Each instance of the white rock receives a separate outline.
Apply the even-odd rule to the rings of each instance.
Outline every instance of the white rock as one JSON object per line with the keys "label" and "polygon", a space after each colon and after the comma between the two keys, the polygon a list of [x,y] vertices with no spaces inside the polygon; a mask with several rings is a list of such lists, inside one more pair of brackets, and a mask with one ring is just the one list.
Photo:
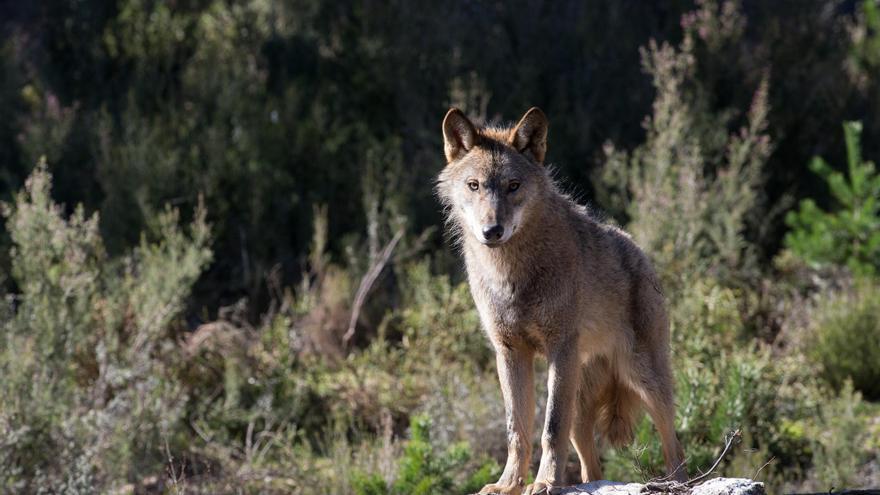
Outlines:
{"label": "white rock", "polygon": [[[764,484],[745,478],[722,478],[711,479],[696,486],[687,493],[691,495],[765,495]],[[602,480],[579,485],[566,488],[558,492],[554,490],[553,494],[566,495],[641,495],[644,485],[640,483],[626,483]]]}
{"label": "white rock", "polygon": [[749,479],[739,478],[726,478],[721,477],[711,479],[695,487],[690,494],[695,495],[765,495],[764,484]]}
{"label": "white rock", "polygon": [[644,485],[640,483],[625,483],[605,480],[601,480],[570,487],[565,489],[558,494],[563,495],[638,495]]}

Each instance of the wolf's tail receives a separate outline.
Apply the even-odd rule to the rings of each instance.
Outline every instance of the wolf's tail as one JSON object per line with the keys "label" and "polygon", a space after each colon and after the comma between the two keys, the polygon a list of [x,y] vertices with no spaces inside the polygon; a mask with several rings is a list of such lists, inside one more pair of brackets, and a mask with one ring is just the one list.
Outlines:
{"label": "wolf's tail", "polygon": [[596,427],[600,433],[612,446],[619,447],[628,445],[632,442],[634,435],[634,424],[641,410],[641,401],[637,394],[615,377],[611,377],[597,398],[599,403]]}

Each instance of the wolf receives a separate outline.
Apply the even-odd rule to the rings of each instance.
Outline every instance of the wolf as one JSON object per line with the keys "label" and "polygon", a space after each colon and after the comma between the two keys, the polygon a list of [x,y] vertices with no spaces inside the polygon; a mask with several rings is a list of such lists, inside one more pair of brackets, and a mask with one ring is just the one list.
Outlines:
{"label": "wolf", "polygon": [[[603,479],[595,434],[611,444],[624,446],[633,440],[633,424],[642,408],[648,411],[661,439],[667,471],[674,480],[686,480],[684,453],[674,430],[675,404],[669,353],[669,323],[658,278],[647,256],[624,231],[594,218],[588,210],[560,191],[545,163],[549,123],[541,109],[531,108],[513,127],[475,126],[462,111],[452,107],[441,123],[447,164],[437,178],[436,192],[446,212],[448,225],[464,256],[470,290],[484,329],[495,351],[497,370],[505,406],[508,446],[507,461],[499,480],[478,492],[521,495],[549,492],[562,484],[569,439],[577,450],[583,482]],[[535,356],[544,356],[548,364],[548,399],[541,437],[542,456],[534,482],[524,487],[530,462],[535,406],[533,368]]]}

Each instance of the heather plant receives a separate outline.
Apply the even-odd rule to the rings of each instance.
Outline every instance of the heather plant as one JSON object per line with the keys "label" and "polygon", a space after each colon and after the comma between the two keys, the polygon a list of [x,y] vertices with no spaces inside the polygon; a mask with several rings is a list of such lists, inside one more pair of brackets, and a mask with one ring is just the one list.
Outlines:
{"label": "heather plant", "polygon": [[9,443],[4,447],[1,476],[4,485],[18,490],[87,491],[96,486],[111,486],[161,463],[163,445],[176,444],[185,398],[169,364],[176,360],[175,328],[191,287],[211,257],[203,210],[197,211],[188,230],[180,229],[177,211],[169,210],[157,218],[155,232],[144,235],[140,245],[119,260],[107,256],[98,229],[98,214],[88,217],[80,206],[66,219],[62,208],[51,200],[51,177],[44,162],[39,164],[14,202],[3,207],[14,246],[11,254],[12,274],[19,292],[7,296],[1,362],[4,375],[0,424]]}
{"label": "heather plant", "polygon": [[815,157],[810,164],[810,169],[822,178],[833,195],[835,205],[831,212],[821,208],[811,199],[803,199],[798,210],[790,212],[786,217],[786,223],[791,229],[784,238],[785,245],[793,253],[812,265],[830,264],[845,265],[856,275],[875,275],[880,267],[880,175],[871,161],[862,161],[860,140],[863,127],[857,122],[848,122],[843,125],[847,155],[846,174],[836,171],[820,157]]}
{"label": "heather plant", "polygon": [[[694,50],[701,39],[717,43],[735,41],[740,14],[726,2],[719,15],[714,2],[702,2],[701,7],[685,25],[684,39],[678,46],[652,41],[641,51],[643,68],[651,77],[656,93],[651,115],[645,118],[646,142],[630,152],[622,151],[607,143],[605,150],[606,161],[601,178],[606,188],[604,196],[612,211],[629,217],[627,228],[663,270],[664,280],[675,290],[685,287],[687,279],[712,274],[724,278],[729,274],[754,271],[754,253],[744,236],[750,218],[760,207],[762,169],[772,149],[767,132],[767,79],[763,80],[755,93],[743,126],[737,132],[727,135],[726,130],[734,114],[731,110],[712,112],[707,91],[700,86]],[[713,27],[725,31],[717,36],[709,36]]]}
{"label": "heather plant", "polygon": [[822,369],[822,375],[833,388],[840,389],[848,382],[870,400],[880,398],[880,289],[874,280],[862,280],[852,289],[832,293],[820,301],[813,326],[807,332],[806,340],[803,344],[804,352]]}
{"label": "heather plant", "polygon": [[871,448],[868,422],[857,412],[864,407],[860,394],[854,391],[852,383],[847,381],[841,385],[839,400],[825,401],[820,405],[816,421],[812,422],[809,434],[814,453],[813,462],[814,477],[808,484],[814,489],[831,491],[839,487],[854,486],[859,469],[869,457],[868,453]]}
{"label": "heather plant", "polygon": [[[402,295],[399,309],[389,310],[366,346],[355,346],[342,357],[321,356],[308,341],[316,337],[308,333],[332,331],[319,322],[331,305],[324,299],[338,297],[335,290],[352,291],[350,283],[327,292],[317,286],[331,284],[334,277],[351,275],[333,263],[323,251],[323,215],[319,210],[315,217],[316,224],[312,259],[319,272],[315,282],[285,296],[276,312],[255,328],[231,316],[202,326],[188,339],[187,354],[204,364],[189,370],[186,385],[198,413],[190,420],[203,439],[192,449],[198,456],[234,469],[233,473],[203,483],[223,485],[239,481],[256,490],[280,490],[291,483],[297,493],[319,493],[323,487],[341,492],[385,493],[391,490],[401,493],[421,489],[457,493],[460,486],[483,483],[495,465],[487,456],[503,443],[502,407],[490,364],[492,355],[481,331],[465,283],[453,284],[447,276],[431,275],[429,260],[393,265]],[[201,391],[219,378],[222,382],[222,402]],[[411,435],[407,440],[392,433],[393,425],[411,421]],[[492,430],[494,442],[486,442],[487,424]],[[473,470],[482,473],[477,481],[468,481]],[[426,424],[432,422],[429,439]]]}
{"label": "heather plant", "polygon": [[[786,422],[802,418],[807,409],[795,408],[786,411],[785,402],[777,399],[780,389],[787,387],[784,368],[773,360],[768,348],[738,342],[738,333],[743,325],[738,299],[734,291],[707,281],[698,281],[672,310],[673,368],[676,380],[677,408],[677,428],[687,456],[690,471],[704,469],[713,463],[727,435],[739,428],[747,438],[766,440],[765,448],[781,450],[786,439],[782,427]],[[646,479],[662,474],[664,465],[658,438],[650,421],[645,417],[637,426],[635,443],[629,448],[608,452],[609,475],[616,479]]]}
{"label": "heather plant", "polygon": [[[683,19],[684,38],[678,46],[651,42],[642,52],[643,65],[656,91],[652,114],[645,119],[646,142],[627,153],[607,144],[602,197],[615,215],[628,219],[627,228],[657,263],[670,306],[678,410],[677,423],[692,472],[713,464],[727,434],[738,429],[756,451],[775,459],[776,464],[765,468],[765,476],[779,484],[781,469],[802,470],[811,460],[808,440],[794,427],[817,413],[816,398],[823,393],[821,383],[802,371],[803,361],[798,355],[774,356],[772,348],[749,338],[747,306],[757,297],[753,284],[760,276],[755,248],[747,236],[755,226],[755,218],[768,212],[760,188],[772,148],[768,134],[768,79],[761,81],[740,129],[727,134],[738,113],[730,109],[716,110],[698,74],[697,51],[717,52],[742,36],[744,21],[734,2],[703,2]],[[622,479],[647,478],[661,473],[663,464],[657,437],[646,418],[637,427],[634,446],[607,454],[608,474]],[[768,460],[741,457],[722,466],[722,470],[759,467]],[[753,476],[738,471],[736,476]]]}

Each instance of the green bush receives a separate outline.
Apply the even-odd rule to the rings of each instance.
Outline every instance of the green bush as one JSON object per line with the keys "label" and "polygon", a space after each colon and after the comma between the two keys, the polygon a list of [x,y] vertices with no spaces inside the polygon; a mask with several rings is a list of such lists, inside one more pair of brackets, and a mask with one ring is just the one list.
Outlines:
{"label": "green bush", "polygon": [[[689,279],[704,277],[710,273],[733,280],[745,273],[753,274],[755,270],[755,253],[745,237],[751,219],[762,209],[760,186],[772,147],[768,134],[768,82],[765,77],[757,87],[747,113],[731,109],[715,110],[709,94],[699,80],[696,52],[701,49],[718,49],[708,45],[737,43],[742,30],[732,28],[745,21],[734,3],[728,4],[719,12],[715,3],[707,1],[691,16],[699,22],[685,22],[684,39],[678,46],[652,41],[641,52],[643,70],[651,77],[656,93],[651,114],[645,118],[646,141],[631,151],[623,151],[608,143],[605,148],[605,163],[600,176],[600,199],[620,218],[628,217],[627,229],[642,248],[649,252],[660,267],[665,284],[672,294],[685,289]],[[742,126],[728,135],[728,128],[736,124],[735,116],[741,116]],[[731,26],[732,30],[716,33],[717,25]],[[703,33],[713,33],[717,38],[707,39]]]}
{"label": "green bush", "polygon": [[862,126],[857,122],[846,122],[844,128],[847,156],[847,171],[845,175],[834,170],[820,157],[815,157],[810,164],[810,169],[825,181],[837,203],[832,211],[821,210],[812,199],[803,200],[798,210],[790,212],[786,217],[786,223],[791,229],[784,238],[785,247],[811,264],[833,263],[848,266],[856,275],[875,275],[880,267],[880,177],[871,161],[862,161],[860,141]]}
{"label": "green bush", "polygon": [[382,478],[376,475],[359,474],[355,479],[354,486],[355,493],[359,495],[370,495],[384,493],[399,495],[422,495],[445,493],[451,494],[472,493],[496,478],[499,473],[499,467],[496,462],[486,459],[476,465],[473,461],[471,452],[466,444],[455,444],[443,452],[432,443],[430,435],[430,419],[423,415],[417,415],[412,418],[410,426],[410,437],[404,446],[402,456],[399,460],[399,468],[396,479],[391,486],[387,486]]}
{"label": "green bush", "polygon": [[808,483],[816,490],[832,490],[853,486],[857,481],[858,471],[869,457],[869,438],[868,425],[859,412],[863,407],[860,394],[853,391],[853,384],[848,380],[841,385],[839,397],[822,403],[816,420],[812,425],[810,433],[811,443],[814,451],[813,466],[813,480]]}
{"label": "green bush", "polygon": [[197,211],[188,231],[178,228],[179,214],[171,209],[158,216],[153,233],[144,235],[139,246],[117,260],[107,256],[98,232],[98,214],[87,218],[81,206],[67,219],[51,197],[51,177],[43,161],[30,176],[23,192],[3,208],[12,241],[12,276],[20,292],[7,297],[15,303],[3,312],[0,363],[4,378],[0,391],[0,428],[6,443],[0,454],[0,484],[15,491],[93,491],[95,486],[112,486],[161,468],[164,446],[178,444],[186,398],[171,366],[179,352],[175,343],[178,319],[197,277],[211,258],[208,229],[202,210]]}
{"label": "green bush", "polygon": [[852,292],[835,293],[821,302],[814,326],[809,333],[805,347],[805,351],[822,370],[822,374],[835,389],[841,389],[846,381],[851,381],[856,390],[860,391],[868,398],[873,400],[880,399],[880,287],[875,281],[865,280],[858,283]]}
{"label": "green bush", "polygon": [[857,16],[858,21],[851,27],[852,46],[848,58],[848,67],[853,74],[855,80],[863,84],[868,80],[871,74],[875,74],[880,65],[880,7],[875,0],[863,0],[859,6]]}
{"label": "green bush", "polygon": [[[699,2],[698,10],[686,17],[684,39],[679,45],[650,43],[642,52],[644,70],[651,76],[656,92],[652,114],[645,119],[646,141],[629,153],[607,146],[601,193],[614,212],[629,218],[627,226],[639,244],[654,258],[669,300],[677,400],[677,426],[691,473],[706,469],[715,460],[728,433],[740,428],[751,446],[781,457],[787,466],[804,464],[805,439],[789,436],[784,425],[803,419],[810,411],[806,398],[812,395],[815,388],[806,380],[807,392],[793,406],[778,397],[794,396],[784,360],[774,359],[769,348],[749,338],[744,307],[754,296],[752,286],[760,276],[754,245],[747,239],[754,231],[753,219],[766,212],[760,187],[772,148],[767,131],[769,106],[767,79],[760,81],[748,112],[715,109],[706,88],[701,85],[696,54],[701,50],[718,51],[741,39],[744,19],[734,3]],[[607,475],[619,479],[640,479],[662,474],[664,467],[659,440],[647,416],[637,427],[634,446],[606,454]],[[739,131],[727,133],[738,115],[742,123]],[[735,469],[731,462],[723,469]]]}
{"label": "green bush", "polygon": [[[785,429],[786,425],[810,416],[810,398],[817,393],[809,379],[791,372],[792,366],[784,360],[774,359],[769,348],[741,339],[743,324],[736,291],[720,287],[711,281],[694,281],[690,291],[672,309],[673,369],[676,381],[677,429],[687,457],[689,472],[693,473],[704,470],[714,462],[722,447],[726,435],[739,428],[752,448],[759,447],[779,458],[780,462],[790,467],[808,461],[795,453],[807,447],[805,438],[793,438]],[[659,437],[646,414],[637,427],[634,444],[628,448],[611,451],[606,455],[606,475],[613,479],[646,479],[664,474],[665,469]],[[725,464],[721,470],[736,476],[751,476],[752,472],[728,472],[738,466]],[[795,391],[792,387],[794,382],[802,389]]]}

